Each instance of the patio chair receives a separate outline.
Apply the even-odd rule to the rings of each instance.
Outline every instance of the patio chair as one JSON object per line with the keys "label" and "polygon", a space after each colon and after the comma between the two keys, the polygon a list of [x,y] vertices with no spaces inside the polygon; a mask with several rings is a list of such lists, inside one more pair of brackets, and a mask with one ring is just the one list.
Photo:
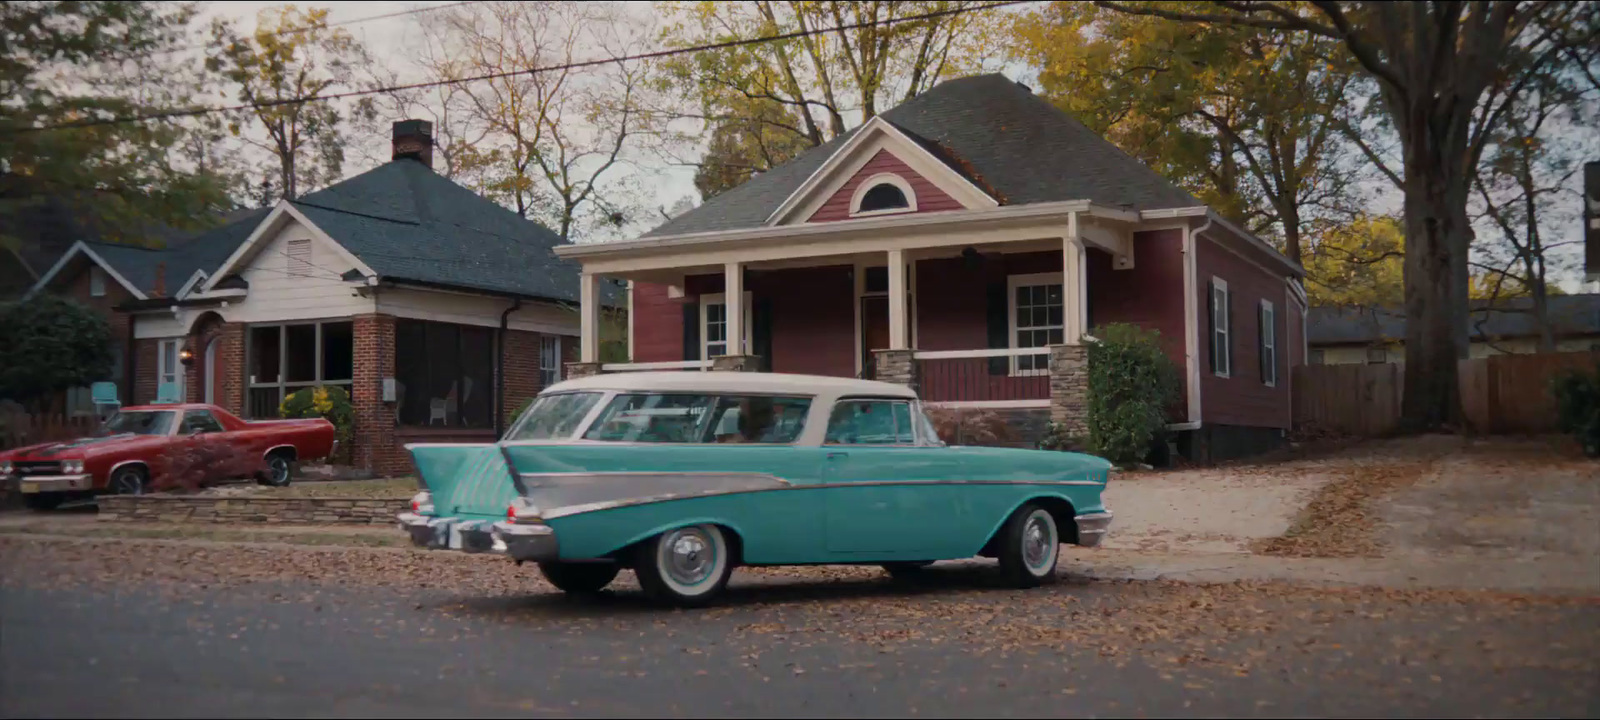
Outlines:
{"label": "patio chair", "polygon": [[96,415],[103,420],[119,409],[120,405],[116,384],[108,381],[103,381],[91,384],[91,401],[95,408]]}

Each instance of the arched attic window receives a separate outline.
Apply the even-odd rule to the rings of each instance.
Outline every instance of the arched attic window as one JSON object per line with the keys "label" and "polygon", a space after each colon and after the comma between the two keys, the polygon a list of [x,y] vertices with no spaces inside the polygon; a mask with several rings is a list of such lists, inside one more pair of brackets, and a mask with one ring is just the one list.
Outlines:
{"label": "arched attic window", "polygon": [[858,187],[853,198],[850,213],[852,217],[858,216],[912,212],[916,210],[916,196],[909,183],[897,175],[889,174],[880,174],[869,178]]}

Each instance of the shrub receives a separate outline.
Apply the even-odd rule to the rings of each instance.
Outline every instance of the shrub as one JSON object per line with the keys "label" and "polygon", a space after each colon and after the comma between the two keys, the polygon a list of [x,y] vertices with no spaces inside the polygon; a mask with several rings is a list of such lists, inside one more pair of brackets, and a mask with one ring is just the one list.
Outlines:
{"label": "shrub", "polygon": [[19,303],[0,303],[0,397],[13,400],[36,412],[48,410],[46,406],[58,393],[112,377],[113,362],[111,329],[105,319],[83,304],[57,296],[41,294]]}
{"label": "shrub", "polygon": [[1038,448],[1044,450],[1071,452],[1089,452],[1091,448],[1084,437],[1071,435],[1066,424],[1054,421],[1049,421],[1046,426],[1046,431],[1038,443]]}
{"label": "shrub", "polygon": [[1143,462],[1166,423],[1166,410],[1178,397],[1180,382],[1179,370],[1160,347],[1158,332],[1119,322],[1097,329],[1087,349],[1088,371],[1088,442],[1097,454],[1119,464]]}
{"label": "shrub", "polygon": [[1575,370],[1560,374],[1552,379],[1550,390],[1558,404],[1558,419],[1561,430],[1571,434],[1579,441],[1586,455],[1600,458],[1600,364],[1591,372]]}
{"label": "shrub", "polygon": [[349,395],[344,389],[334,386],[320,386],[303,388],[286,397],[280,404],[280,416],[284,418],[325,418],[334,425],[339,443],[338,453],[341,460],[348,456],[353,435],[354,411]]}
{"label": "shrub", "polygon": [[997,412],[985,410],[964,410],[929,406],[924,409],[940,440],[951,445],[1002,445],[1015,441],[1015,436],[1005,418]]}

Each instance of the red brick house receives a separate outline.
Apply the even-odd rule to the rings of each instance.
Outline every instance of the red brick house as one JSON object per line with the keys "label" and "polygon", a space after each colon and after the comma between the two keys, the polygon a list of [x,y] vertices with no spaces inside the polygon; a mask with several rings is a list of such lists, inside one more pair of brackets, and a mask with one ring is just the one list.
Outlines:
{"label": "red brick house", "polygon": [[431,127],[424,121],[396,123],[393,161],[317,192],[238,215],[220,227],[158,250],[78,242],[40,279],[34,290],[68,293],[110,313],[126,360],[115,375],[125,403],[151,403],[163,383],[175,384],[190,402],[213,402],[248,418],[276,417],[281,400],[301,387],[329,385],[347,388],[355,406],[354,463],[386,475],[411,472],[403,443],[417,441],[493,441],[507,416],[561,374],[562,363],[578,356],[578,266],[553,256],[556,234],[436,174],[431,168]]}
{"label": "red brick house", "polygon": [[[582,263],[584,312],[579,372],[708,367],[877,378],[916,385],[928,403],[991,408],[1038,421],[1047,416],[1084,430],[1085,335],[1104,323],[1131,322],[1159,331],[1168,355],[1184,371],[1185,393],[1173,417],[1182,453],[1198,459],[1221,459],[1272,446],[1291,428],[1289,368],[1305,361],[1303,269],[1028,90],[998,74],[947,82],[631,241],[561,246],[556,255]],[[631,364],[597,364],[598,297],[606,278],[628,280]]]}

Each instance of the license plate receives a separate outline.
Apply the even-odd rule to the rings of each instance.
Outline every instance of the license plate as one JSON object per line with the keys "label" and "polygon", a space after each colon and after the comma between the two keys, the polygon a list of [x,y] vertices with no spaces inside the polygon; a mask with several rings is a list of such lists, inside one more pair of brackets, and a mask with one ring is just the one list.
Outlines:
{"label": "license plate", "polygon": [[35,494],[40,492],[41,490],[40,486],[34,483],[29,483],[25,482],[20,484],[20,492],[26,494]]}

